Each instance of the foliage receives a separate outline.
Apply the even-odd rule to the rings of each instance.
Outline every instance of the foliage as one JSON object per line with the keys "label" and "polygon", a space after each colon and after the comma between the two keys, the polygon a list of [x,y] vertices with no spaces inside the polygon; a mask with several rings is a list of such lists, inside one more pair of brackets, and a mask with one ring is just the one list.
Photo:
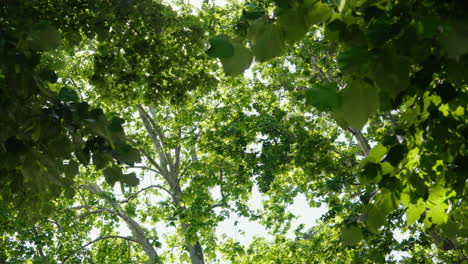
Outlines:
{"label": "foliage", "polygon": [[[468,42],[466,4],[459,1],[256,0],[217,7],[205,1],[198,13],[182,2],[175,9],[156,0],[54,1],[7,1],[0,4],[0,112],[0,212],[0,262],[67,263],[201,263],[223,261],[242,263],[397,263],[396,253],[407,252],[398,258],[405,263],[465,263],[468,256],[466,134]],[[265,225],[274,239],[255,238],[249,246],[217,235],[219,223],[236,215]],[[311,207],[326,206],[327,210],[316,225],[307,230],[301,225],[291,234],[294,216],[288,209],[301,194]],[[262,208],[250,208],[249,199],[256,188],[262,193]],[[129,235],[120,234],[125,225]]]}
{"label": "foliage", "polygon": [[1,125],[3,129],[0,134],[1,179],[2,201],[8,207],[13,206],[22,215],[36,217],[43,211],[46,215],[52,211],[49,201],[64,195],[70,198],[74,196],[73,181],[79,170],[79,165],[88,165],[92,159],[94,165],[100,170],[110,162],[114,164],[140,162],[139,154],[127,143],[122,126],[123,120],[115,116],[105,115],[101,109],[92,107],[87,103],[80,100],[78,94],[68,86],[62,86],[57,83],[60,76],[46,63],[41,63],[41,59],[46,52],[59,48],[61,44],[62,35],[52,23],[52,18],[44,20],[37,9],[44,3],[31,4],[23,1],[2,3],[2,37],[1,42],[2,47],[0,76],[2,100],[0,106],[2,110]]}

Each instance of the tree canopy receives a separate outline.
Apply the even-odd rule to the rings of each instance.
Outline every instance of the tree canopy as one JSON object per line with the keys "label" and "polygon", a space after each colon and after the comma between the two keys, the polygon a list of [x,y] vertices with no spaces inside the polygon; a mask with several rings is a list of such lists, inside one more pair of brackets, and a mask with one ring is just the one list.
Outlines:
{"label": "tree canopy", "polygon": [[[434,263],[466,263],[468,259],[467,138],[468,85],[468,5],[462,1],[408,0],[404,1],[332,0],[271,0],[231,1],[220,7],[207,0],[197,9],[181,0],[171,4],[157,0],[30,0],[0,2],[0,263]],[[234,237],[220,236],[219,224],[237,215],[264,226],[269,232],[245,245]],[[296,216],[288,209],[302,195],[311,207],[323,206],[327,210],[311,228],[291,225]],[[252,194],[258,190],[263,198],[261,209],[252,207]]]}

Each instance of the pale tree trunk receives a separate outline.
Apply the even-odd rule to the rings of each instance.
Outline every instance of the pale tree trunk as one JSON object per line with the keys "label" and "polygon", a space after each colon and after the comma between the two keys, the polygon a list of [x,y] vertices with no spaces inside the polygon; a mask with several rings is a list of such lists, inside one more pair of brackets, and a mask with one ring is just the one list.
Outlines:
{"label": "pale tree trunk", "polygon": [[[171,156],[171,151],[164,148],[166,145],[164,132],[155,119],[155,110],[150,107],[149,111],[151,115],[139,104],[138,110],[146,130],[153,144],[154,149],[157,154],[157,160],[146,154],[147,158],[156,169],[170,187],[170,193],[172,197],[174,206],[179,209],[186,210],[185,206],[181,202],[183,194],[179,181],[180,180],[181,149],[180,145],[174,148],[174,156]],[[185,222],[185,219],[179,219],[180,225],[184,238],[187,249],[190,255],[191,263],[194,264],[205,264],[204,258],[203,249],[196,234],[195,235],[195,240],[193,243],[189,238],[188,231],[190,224]],[[191,152],[191,156],[192,162],[197,162],[195,147]],[[179,129],[178,136],[180,137],[181,132]]]}
{"label": "pale tree trunk", "polygon": [[369,156],[370,148],[368,141],[365,137],[360,130],[350,127],[349,126],[348,130],[354,137],[357,140],[358,144],[362,151],[365,157]]}
{"label": "pale tree trunk", "polygon": [[[190,243],[188,238],[186,234],[185,237],[185,242],[190,254],[191,262],[193,264],[205,264],[203,250],[198,240],[198,238],[194,239],[197,241],[194,244]],[[184,233],[187,233],[187,229],[189,228],[189,224],[182,224],[182,229]]]}

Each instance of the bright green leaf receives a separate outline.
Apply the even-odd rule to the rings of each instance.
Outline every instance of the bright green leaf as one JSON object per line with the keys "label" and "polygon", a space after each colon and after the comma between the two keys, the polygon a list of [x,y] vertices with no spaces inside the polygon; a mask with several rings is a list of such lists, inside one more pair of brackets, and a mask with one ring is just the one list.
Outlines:
{"label": "bright green leaf", "polygon": [[367,158],[370,162],[375,163],[380,163],[380,162],[383,158],[385,155],[387,151],[387,148],[380,143],[371,149]]}
{"label": "bright green leaf", "polygon": [[417,203],[418,204],[410,204],[406,211],[407,223],[408,226],[414,223],[418,220],[420,219],[422,213],[426,210],[426,206],[423,200],[421,199],[419,199]]}
{"label": "bright green leaf", "polygon": [[448,216],[445,210],[448,207],[445,205],[439,205],[441,206],[437,206],[430,208],[427,212],[426,219],[430,221],[432,224],[436,224],[436,225],[445,223],[447,221],[448,217]]}

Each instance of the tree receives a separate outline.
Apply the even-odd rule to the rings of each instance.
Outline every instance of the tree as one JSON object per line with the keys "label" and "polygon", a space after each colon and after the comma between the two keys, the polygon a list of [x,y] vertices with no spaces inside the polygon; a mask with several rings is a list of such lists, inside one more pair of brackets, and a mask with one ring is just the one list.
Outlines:
{"label": "tree", "polygon": [[[403,262],[466,262],[466,212],[466,104],[467,92],[465,66],[467,59],[464,4],[458,1],[268,1],[261,0],[215,8],[206,1],[200,13],[194,15],[188,5],[181,5],[178,11],[155,1],[79,1],[10,1],[2,4],[2,65],[0,72],[3,116],[0,121],[6,129],[0,132],[2,232],[0,244],[5,249],[0,258],[7,262],[27,260],[64,263],[167,262],[211,263],[223,258],[234,263],[395,262],[393,254],[399,250],[412,253]],[[266,225],[275,239],[256,238],[246,249],[233,239],[218,239],[214,231],[218,223],[234,213]],[[286,237],[294,216],[287,209],[299,193],[304,195],[311,206],[325,204],[329,210],[311,230],[296,229],[294,238]],[[253,188],[258,188],[266,199],[261,210],[252,210],[247,203]],[[164,240],[155,224],[161,222],[174,227],[174,235]],[[131,236],[121,236],[117,230],[120,222],[128,225]],[[393,234],[404,230],[410,235],[399,243]],[[21,217],[26,212],[34,221]],[[172,254],[163,248],[175,248]]]}
{"label": "tree", "polygon": [[[323,111],[330,111],[340,126],[349,129],[357,138],[366,157],[359,166],[359,181],[368,188],[377,188],[377,194],[370,200],[366,199],[361,218],[356,218],[343,229],[343,234],[353,231],[356,235],[358,230],[348,225],[360,225],[373,232],[386,223],[384,216],[397,209],[400,201],[405,208],[408,226],[419,220],[423,221],[425,231],[433,237],[435,244],[443,245],[440,234],[448,226],[464,223],[457,209],[465,207],[466,178],[461,160],[466,156],[465,148],[453,147],[439,133],[442,122],[445,131],[451,135],[451,142],[463,147],[465,123],[464,118],[466,87],[464,83],[467,75],[453,66],[463,64],[467,50],[462,48],[466,34],[460,30],[464,21],[461,3],[455,1],[441,4],[430,1],[383,2],[375,3],[364,1],[340,1],[336,5],[313,1],[274,1],[274,7],[266,1],[258,1],[246,7],[240,21],[246,25],[237,34],[247,40],[257,62],[267,61],[286,53],[289,43],[296,43],[299,48],[311,25],[322,24],[315,33],[320,41],[335,42],[326,48],[326,57],[336,57],[336,68],[313,57],[311,65],[321,81],[306,92],[307,103]],[[381,143],[369,151],[356,129],[360,129],[366,124],[369,117],[377,111],[393,125],[395,129],[373,139]],[[247,68],[243,58],[234,54],[212,54],[220,59],[225,68],[232,64]],[[467,238],[456,231],[452,238],[458,242],[442,248],[449,250],[457,243],[456,258],[464,258],[463,246]],[[236,47],[237,43],[226,38],[222,45]],[[344,235],[344,243],[358,244],[359,240],[346,240]],[[222,44],[212,42],[213,49]],[[298,68],[301,72],[311,70]],[[418,42],[418,47],[410,44]]]}

